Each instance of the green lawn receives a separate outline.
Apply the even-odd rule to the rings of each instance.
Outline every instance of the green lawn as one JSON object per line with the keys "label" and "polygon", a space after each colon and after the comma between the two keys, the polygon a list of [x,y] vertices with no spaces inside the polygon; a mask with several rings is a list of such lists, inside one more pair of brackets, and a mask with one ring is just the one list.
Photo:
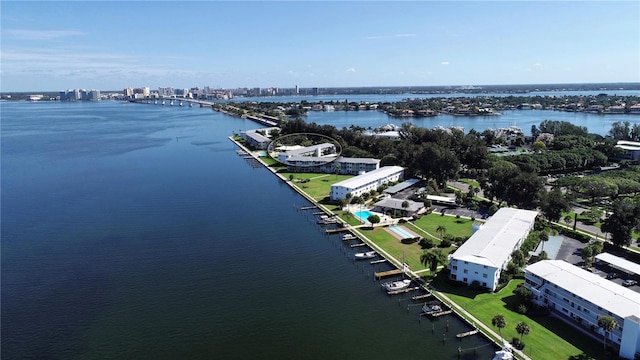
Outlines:
{"label": "green lawn", "polygon": [[417,243],[409,244],[403,244],[397,238],[390,234],[383,227],[377,227],[372,230],[359,229],[360,232],[374,243],[382,248],[394,258],[401,262],[404,260],[409,266],[411,270],[416,271],[425,269],[424,265],[421,264],[420,257],[423,251]]}
{"label": "green lawn", "polygon": [[531,317],[517,313],[515,309],[519,303],[513,291],[522,280],[512,282],[498,293],[478,293],[465,286],[457,287],[446,281],[443,276],[439,276],[433,283],[436,288],[473,315],[484,324],[498,332],[498,329],[492,326],[491,322],[494,315],[499,314],[504,315],[507,325],[501,331],[503,338],[509,342],[514,337],[521,337],[515,330],[515,325],[522,320],[530,326],[530,333],[524,336],[522,341],[526,344],[524,352],[535,360],[546,360],[567,359],[572,356],[584,353],[598,359],[604,356],[601,343],[582,334],[560,320],[547,316]]}
{"label": "green lawn", "polygon": [[[317,174],[319,173],[292,173],[282,172],[279,174],[283,176],[288,180],[291,174],[294,178],[293,184],[300,189],[316,200],[321,201],[330,196],[331,186],[336,183],[353,177],[353,175]],[[307,180],[307,182],[302,182]]]}
{"label": "green lawn", "polygon": [[472,228],[473,220],[463,218],[457,219],[451,216],[443,216],[431,213],[422,217],[414,222],[416,226],[432,235],[433,235],[439,238],[440,236],[436,230],[441,225],[446,228],[445,234],[449,234],[458,237],[469,237],[472,232]]}
{"label": "green lawn", "polygon": [[[367,230],[361,229],[360,231],[366,236],[392,256],[400,261],[404,258],[406,263],[410,266],[411,270],[416,271],[424,270],[425,268],[420,261],[420,257],[424,251],[417,242],[412,244],[404,244],[399,240],[388,232],[382,227],[377,227],[372,230]],[[424,237],[429,237],[425,232],[440,237],[436,231],[439,225],[443,225],[447,229],[446,233],[456,236],[470,236],[472,222],[468,219],[457,219],[454,217],[431,214],[422,217],[413,224],[411,223],[399,224]],[[456,249],[452,247],[442,249],[447,255]]]}
{"label": "green lawn", "polygon": [[479,189],[480,187],[480,185],[478,181],[472,179],[462,178],[458,180],[459,182],[464,183],[468,185],[471,185]]}

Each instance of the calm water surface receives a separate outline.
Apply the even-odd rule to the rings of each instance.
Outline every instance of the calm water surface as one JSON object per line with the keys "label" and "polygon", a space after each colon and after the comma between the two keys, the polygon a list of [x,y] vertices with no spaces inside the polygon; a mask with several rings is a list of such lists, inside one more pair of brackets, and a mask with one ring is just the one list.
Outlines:
{"label": "calm water surface", "polygon": [[264,168],[254,168],[235,153],[235,146],[226,138],[235,130],[258,127],[252,123],[200,108],[124,104],[117,102],[85,103],[2,103],[2,149],[1,354],[3,359],[85,359],[108,358],[135,359],[218,358],[222,359],[329,358],[396,359],[457,359],[458,348],[479,350],[463,352],[463,359],[490,359],[494,349],[477,335],[459,342],[454,334],[468,329],[452,316],[435,322],[418,321],[418,307],[408,308],[406,299],[385,296],[371,272],[386,269],[352,261],[353,252],[336,237],[326,237],[309,212],[298,212],[293,206],[307,206],[303,199]]}

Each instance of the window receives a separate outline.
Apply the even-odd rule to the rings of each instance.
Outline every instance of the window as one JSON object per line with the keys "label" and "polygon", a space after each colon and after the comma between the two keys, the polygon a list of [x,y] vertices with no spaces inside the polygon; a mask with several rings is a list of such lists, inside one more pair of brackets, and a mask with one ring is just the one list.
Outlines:
{"label": "window", "polygon": [[467,274],[468,273],[468,269],[464,269],[464,273]]}
{"label": "window", "polygon": [[453,270],[457,270],[457,266],[454,265],[453,268]]}
{"label": "window", "polygon": [[485,272],[483,275],[483,278],[487,278],[488,276]]}

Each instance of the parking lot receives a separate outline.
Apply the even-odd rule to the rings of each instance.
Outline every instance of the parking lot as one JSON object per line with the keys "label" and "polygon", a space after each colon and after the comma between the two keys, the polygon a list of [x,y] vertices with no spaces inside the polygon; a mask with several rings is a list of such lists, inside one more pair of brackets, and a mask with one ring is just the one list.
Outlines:
{"label": "parking lot", "polygon": [[[563,241],[557,256],[556,255],[556,260],[563,260],[580,267],[584,268],[584,262],[581,257],[581,249],[586,245],[575,239],[564,237]],[[612,267],[605,263],[596,262],[590,270],[593,273],[617,284],[622,285],[625,280],[631,279],[638,281],[637,277],[626,273],[620,270],[612,268]],[[640,293],[640,285],[636,284],[635,285],[627,286],[626,287]],[[614,275],[607,279],[608,274]]]}

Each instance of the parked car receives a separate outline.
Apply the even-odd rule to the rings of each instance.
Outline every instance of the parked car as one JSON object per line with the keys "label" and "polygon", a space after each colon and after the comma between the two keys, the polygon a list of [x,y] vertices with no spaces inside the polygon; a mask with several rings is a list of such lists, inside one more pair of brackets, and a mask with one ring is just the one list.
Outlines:
{"label": "parked car", "polygon": [[606,279],[613,279],[618,277],[618,274],[614,272],[613,272],[606,274]]}
{"label": "parked car", "polygon": [[622,285],[627,287],[632,286],[637,284],[637,282],[636,280],[628,279],[623,281]]}

